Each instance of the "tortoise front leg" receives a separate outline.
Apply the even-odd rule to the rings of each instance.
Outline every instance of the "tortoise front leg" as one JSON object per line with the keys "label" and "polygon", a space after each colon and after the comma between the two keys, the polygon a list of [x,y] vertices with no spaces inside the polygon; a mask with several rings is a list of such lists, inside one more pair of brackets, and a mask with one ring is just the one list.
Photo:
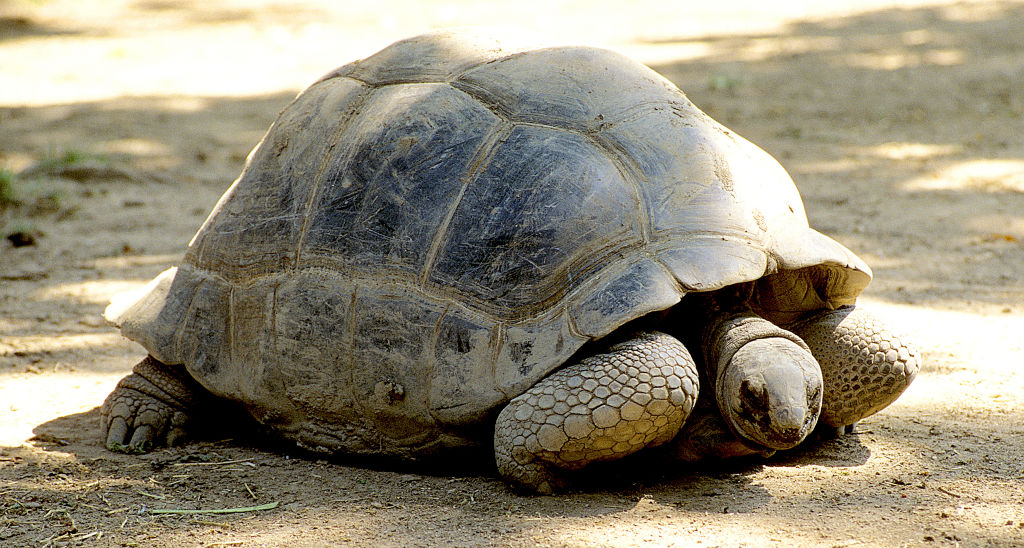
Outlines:
{"label": "tortoise front leg", "polygon": [[794,324],[789,328],[804,340],[821,366],[823,381],[823,405],[820,420],[840,433],[858,421],[879,411],[897,399],[915,378],[920,366],[920,359],[915,348],[895,334],[878,320],[860,308],[844,307],[835,310],[822,312]]}
{"label": "tortoise front leg", "polygon": [[183,366],[172,366],[162,363],[151,356],[147,357],[133,368],[133,373],[123,378],[101,406],[101,425],[108,449],[121,452],[145,452],[159,444],[174,445],[184,440],[191,413],[199,404],[209,397],[209,393],[187,374]]}
{"label": "tortoise front leg", "polygon": [[501,412],[495,424],[494,446],[498,470],[505,479],[517,487],[546,494],[563,485],[559,472],[579,469],[594,462],[618,459],[644,448],[665,443],[677,434],[694,405],[698,390],[698,376],[693,360],[681,342],[664,333],[643,333],[610,348],[608,353],[593,356],[558,370],[512,400]]}

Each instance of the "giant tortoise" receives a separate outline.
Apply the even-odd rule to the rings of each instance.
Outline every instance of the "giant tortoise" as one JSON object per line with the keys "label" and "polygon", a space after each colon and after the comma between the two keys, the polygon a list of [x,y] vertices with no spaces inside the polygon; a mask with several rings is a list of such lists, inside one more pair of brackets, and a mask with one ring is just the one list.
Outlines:
{"label": "giant tortoise", "polygon": [[[566,472],[672,441],[689,455],[758,453],[794,447],[820,422],[840,430],[896,400],[919,368],[914,350],[854,304],[872,273],[850,250],[809,227],[800,197],[790,177],[771,156],[703,114],[673,84],[645,66],[610,51],[583,47],[509,48],[476,33],[447,31],[409,38],[325,75],[285,108],[188,246],[182,261],[136,292],[114,299],[105,316],[149,352],[102,405],[107,447],[139,449],[182,440],[208,400],[234,401],[269,429],[311,451],[421,459],[471,447],[493,447],[499,473],[515,486],[544,492],[560,485]],[[712,421],[721,431],[683,430],[702,384]]]}

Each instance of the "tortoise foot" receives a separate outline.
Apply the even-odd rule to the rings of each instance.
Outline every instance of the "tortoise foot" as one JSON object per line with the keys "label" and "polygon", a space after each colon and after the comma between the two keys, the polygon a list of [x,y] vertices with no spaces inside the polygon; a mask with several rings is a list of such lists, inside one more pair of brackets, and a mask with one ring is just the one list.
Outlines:
{"label": "tortoise foot", "polygon": [[850,425],[885,408],[899,397],[914,379],[920,367],[920,358],[915,348],[861,308],[845,307],[818,314],[791,327],[808,345],[821,367],[824,384],[824,394],[821,421],[830,426],[841,427]]}
{"label": "tortoise foot", "polygon": [[159,445],[177,445],[185,440],[191,411],[207,393],[179,366],[169,366],[149,356],[134,367],[133,373],[123,378],[101,406],[101,425],[107,448],[113,451],[131,453],[144,453]]}
{"label": "tortoise foot", "polygon": [[839,439],[854,433],[856,424],[852,424],[837,426],[830,425],[820,421],[814,432],[814,438],[819,441],[826,441]]}

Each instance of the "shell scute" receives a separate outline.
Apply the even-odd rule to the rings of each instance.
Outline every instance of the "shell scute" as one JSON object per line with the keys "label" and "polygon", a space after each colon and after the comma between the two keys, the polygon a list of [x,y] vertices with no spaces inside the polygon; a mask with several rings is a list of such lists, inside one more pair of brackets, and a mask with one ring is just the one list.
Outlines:
{"label": "shell scute", "polygon": [[364,114],[346,130],[342,140],[330,154],[318,181],[299,258],[299,265],[330,264],[378,271],[395,269],[417,278],[427,265],[436,238],[446,222],[446,214],[460,199],[471,159],[486,142],[500,119],[471,98],[444,84],[413,84],[381,88],[364,105]]}
{"label": "shell scute", "polygon": [[251,155],[245,171],[223,196],[189,246],[184,262],[237,281],[278,271],[293,264],[309,194],[322,164],[339,132],[356,113],[355,108],[367,91],[366,87],[352,80],[337,79],[318,83],[286,108]]}
{"label": "shell scute", "polygon": [[608,326],[617,326],[648,313],[667,309],[679,302],[684,292],[662,263],[643,257],[632,263],[623,260],[617,264],[619,268],[606,273],[604,278],[597,280],[593,288],[577,301],[570,305],[569,310],[577,332],[592,338],[600,338],[615,329]]}
{"label": "shell scute", "polygon": [[492,338],[497,325],[485,325],[479,320],[475,320],[461,307],[453,304],[440,320],[436,330],[436,342],[433,347],[433,372],[431,379],[429,397],[432,415],[444,424],[467,424],[482,420],[491,409],[505,400],[507,396],[495,386]]}
{"label": "shell scute", "polygon": [[411,363],[428,364],[432,348],[432,334],[442,312],[433,302],[408,289],[386,285],[365,284],[358,288],[352,305],[360,312],[352,318],[351,338],[346,359],[340,360],[345,374],[331,380],[342,385],[348,384],[362,420],[376,429],[387,439],[400,441],[430,431],[435,422],[430,413],[429,396],[433,370],[430,366],[409,367]]}
{"label": "shell scute", "polygon": [[321,80],[342,76],[357,79],[375,86],[393,85],[406,83],[443,82],[468,69],[494,60],[519,50],[515,43],[505,40],[499,40],[485,32],[462,29],[433,32],[401,40],[365,59],[339,68],[325,76]]}
{"label": "shell scute", "polygon": [[578,47],[563,47],[542,49],[506,56],[464,72],[452,81],[452,85],[474,96],[512,121],[548,125],[585,133],[595,131],[626,116],[632,111],[650,102],[659,102],[682,94],[657,73],[625,57],[610,51]]}
{"label": "shell scute", "polygon": [[541,127],[523,126],[515,128],[495,151],[488,164],[464,196],[453,216],[448,238],[442,247],[429,281],[437,285],[454,288],[497,309],[500,316],[523,317],[549,308],[591,273],[608,248],[640,240],[636,198],[613,163],[581,135]]}

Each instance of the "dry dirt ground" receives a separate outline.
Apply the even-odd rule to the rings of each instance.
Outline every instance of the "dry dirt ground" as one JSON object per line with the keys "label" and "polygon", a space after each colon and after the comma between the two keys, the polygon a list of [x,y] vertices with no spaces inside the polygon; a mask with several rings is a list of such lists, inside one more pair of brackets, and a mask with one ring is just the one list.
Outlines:
{"label": "dry dirt ground", "polygon": [[[1024,546],[1024,376],[1017,374],[1024,361],[1024,2],[841,1],[828,3],[723,0],[683,9],[656,2],[522,0],[514,3],[383,1],[355,9],[333,2],[0,0],[0,233],[28,246],[0,238],[0,546],[96,545],[125,546],[511,545],[596,546],[660,545],[705,546]],[[498,22],[524,25],[561,40],[612,46],[646,62],[678,84],[706,112],[778,157],[798,182],[813,226],[843,242],[873,266],[876,278],[863,298],[920,343],[925,365],[917,381],[895,405],[862,423],[856,435],[762,461],[725,463],[713,468],[614,466],[565,495],[527,498],[510,492],[486,466],[454,474],[319,460],[237,439],[216,440],[135,456],[108,453],[100,446],[97,405],[143,353],[98,318],[110,294],[142,283],[177,260],[191,236],[275,116],[297,91],[330,69],[407,35],[442,26]],[[233,513],[161,514],[156,509],[234,509],[277,505]]]}

